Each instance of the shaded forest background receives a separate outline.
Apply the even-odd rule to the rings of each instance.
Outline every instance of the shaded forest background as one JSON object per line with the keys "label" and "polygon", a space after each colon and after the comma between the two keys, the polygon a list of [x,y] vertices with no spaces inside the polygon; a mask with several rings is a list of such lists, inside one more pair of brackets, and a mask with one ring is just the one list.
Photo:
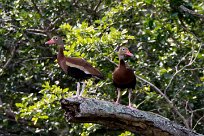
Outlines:
{"label": "shaded forest background", "polygon": [[[99,125],[86,123],[82,124],[71,124],[66,122],[63,115],[63,110],[61,110],[59,100],[62,98],[61,93],[63,92],[67,98],[76,93],[76,89],[75,82],[60,69],[56,61],[56,47],[43,44],[54,35],[58,35],[62,36],[66,44],[64,53],[68,56],[83,57],[102,72],[106,78],[95,85],[92,80],[87,81],[87,87],[83,96],[92,98],[110,101],[114,101],[116,97],[116,91],[112,84],[112,72],[118,61],[117,53],[113,50],[118,46],[122,45],[128,47],[135,56],[135,58],[127,60],[129,66],[133,68],[137,77],[137,85],[133,97],[133,102],[134,106],[142,110],[152,112],[163,116],[188,128],[204,134],[204,53],[203,47],[204,33],[204,4],[203,0],[118,0],[114,1],[108,0],[61,0],[57,1],[45,0],[0,0],[0,134],[11,135],[94,135],[114,135],[129,136],[134,134],[127,131],[116,130],[112,130]],[[122,103],[127,105],[128,101],[127,97],[128,93],[124,91],[122,97]]]}

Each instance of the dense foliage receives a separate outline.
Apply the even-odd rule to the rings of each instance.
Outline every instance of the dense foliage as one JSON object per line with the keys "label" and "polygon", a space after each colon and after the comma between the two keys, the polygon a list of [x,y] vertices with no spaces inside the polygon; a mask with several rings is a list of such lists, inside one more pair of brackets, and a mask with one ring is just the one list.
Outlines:
{"label": "dense foliage", "polygon": [[[112,84],[112,72],[118,61],[117,54],[114,49],[119,46],[127,46],[135,56],[135,58],[127,60],[129,66],[133,68],[137,76],[137,85],[133,97],[134,106],[142,110],[154,112],[170,119],[200,133],[204,133],[204,71],[203,67],[204,63],[203,47],[204,33],[204,14],[204,2],[200,0],[137,0],[122,0],[118,1],[104,0],[61,0],[57,1],[45,0],[38,1],[36,0],[0,0],[0,96],[0,135],[2,132],[19,135],[83,135],[118,135],[125,136],[134,135],[129,132],[110,130],[99,125],[93,124],[70,124],[65,121],[60,105],[59,100],[63,97],[70,97],[75,94],[76,90],[75,81],[63,73],[59,67],[56,60],[57,48],[54,46],[48,46],[43,43],[55,35],[62,36],[66,44],[64,55],[71,56],[82,57],[102,71],[106,79],[97,83],[92,80],[88,80],[84,96],[110,101],[114,101],[116,97],[116,91]],[[126,90],[122,96],[122,104],[127,104],[128,102]]]}

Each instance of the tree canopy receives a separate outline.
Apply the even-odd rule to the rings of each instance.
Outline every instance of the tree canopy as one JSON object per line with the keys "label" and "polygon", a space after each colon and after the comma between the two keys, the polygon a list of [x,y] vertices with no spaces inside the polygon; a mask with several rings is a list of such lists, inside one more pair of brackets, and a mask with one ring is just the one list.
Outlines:
{"label": "tree canopy", "polygon": [[[129,136],[135,134],[128,131],[117,130],[117,131],[95,124],[83,123],[85,124],[77,124],[67,123],[63,115],[64,111],[61,109],[59,100],[63,97],[72,97],[76,92],[75,82],[60,69],[56,60],[57,48],[54,46],[48,46],[43,44],[54,35],[62,36],[65,42],[65,55],[70,56],[81,57],[85,59],[100,70],[104,75],[105,79],[95,84],[93,80],[87,80],[87,87],[83,96],[85,97],[109,101],[114,101],[116,97],[116,90],[112,83],[112,72],[119,62],[115,49],[120,46],[127,46],[136,57],[125,60],[132,69],[134,69],[137,79],[137,84],[133,96],[133,106],[145,111],[149,111],[158,114],[167,118],[199,133],[204,134],[204,71],[203,67],[204,63],[203,47],[204,33],[204,2],[200,0],[120,0],[113,1],[109,0],[61,0],[57,1],[45,0],[0,0],[0,7],[0,95],[0,134],[27,135],[95,135],[112,135]],[[127,105],[128,101],[127,97],[128,93],[124,90],[122,96],[122,104]]]}

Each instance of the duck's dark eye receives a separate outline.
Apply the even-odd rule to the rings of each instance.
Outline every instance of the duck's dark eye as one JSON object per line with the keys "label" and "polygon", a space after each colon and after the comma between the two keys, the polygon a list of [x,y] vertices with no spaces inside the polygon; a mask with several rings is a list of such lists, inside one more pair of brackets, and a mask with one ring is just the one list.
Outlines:
{"label": "duck's dark eye", "polygon": [[126,48],[122,48],[122,51],[126,50],[124,49]]}
{"label": "duck's dark eye", "polygon": [[55,37],[55,40],[58,40],[58,37]]}

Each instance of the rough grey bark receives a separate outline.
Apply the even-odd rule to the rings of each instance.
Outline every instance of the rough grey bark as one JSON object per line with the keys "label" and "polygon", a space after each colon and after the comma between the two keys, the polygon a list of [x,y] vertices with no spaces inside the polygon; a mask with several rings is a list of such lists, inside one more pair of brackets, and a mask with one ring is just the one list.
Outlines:
{"label": "rough grey bark", "polygon": [[103,125],[107,127],[120,129],[127,130],[140,135],[151,136],[204,136],[202,135],[187,129],[184,127],[173,122],[166,118],[151,112],[147,112],[135,109],[130,109],[130,108],[123,105],[115,105],[117,104],[111,102],[93,99],[85,98],[78,99],[76,98],[70,98],[66,99],[62,99],[61,102],[62,109],[66,110],[65,115],[66,119],[70,122],[75,123],[95,123]]}

